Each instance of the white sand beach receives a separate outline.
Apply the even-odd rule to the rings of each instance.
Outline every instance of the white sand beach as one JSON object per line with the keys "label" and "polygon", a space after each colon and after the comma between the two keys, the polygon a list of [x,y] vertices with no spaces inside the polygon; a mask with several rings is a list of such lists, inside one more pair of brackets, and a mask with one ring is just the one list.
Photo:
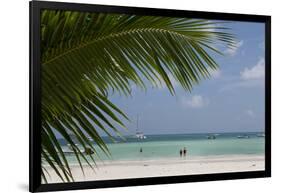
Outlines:
{"label": "white sand beach", "polygon": [[[198,157],[194,157],[171,159],[144,160],[134,161],[107,161],[102,163],[100,162],[98,163],[98,167],[93,171],[89,166],[85,165],[84,169],[85,173],[85,177],[83,174],[79,166],[77,165],[73,165],[71,166],[73,174],[75,181],[81,181],[104,180],[115,179],[138,178],[149,177],[164,176],[187,175],[196,174],[219,173],[230,172],[249,171],[253,171],[264,170],[265,168],[264,156],[260,155],[232,155],[230,156],[214,156]],[[50,175],[48,178],[48,183],[52,183],[61,182],[60,180],[52,169],[47,167],[47,169]]]}

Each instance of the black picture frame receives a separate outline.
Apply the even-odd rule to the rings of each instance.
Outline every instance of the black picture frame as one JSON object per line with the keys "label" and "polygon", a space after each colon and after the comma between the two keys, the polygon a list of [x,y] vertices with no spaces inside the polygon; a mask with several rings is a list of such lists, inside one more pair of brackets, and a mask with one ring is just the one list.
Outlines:
{"label": "black picture frame", "polygon": [[[31,1],[30,4],[30,116],[30,141],[29,184],[29,192],[54,191],[84,189],[101,188],[116,187],[161,184],[206,181],[223,180],[267,177],[271,177],[271,16],[240,14],[193,11],[190,11],[132,7],[100,5],[69,3],[56,2],[38,1]],[[41,122],[40,118],[41,108],[41,88],[40,53],[40,9],[51,9],[68,10],[94,12],[100,12],[121,13],[147,15],[187,17],[223,20],[245,21],[254,22],[260,22],[265,23],[265,135],[265,171],[260,171],[225,173],[194,175],[179,176],[155,177],[132,179],[105,180],[101,181],[92,181],[65,183],[41,184],[41,143],[40,134]]]}

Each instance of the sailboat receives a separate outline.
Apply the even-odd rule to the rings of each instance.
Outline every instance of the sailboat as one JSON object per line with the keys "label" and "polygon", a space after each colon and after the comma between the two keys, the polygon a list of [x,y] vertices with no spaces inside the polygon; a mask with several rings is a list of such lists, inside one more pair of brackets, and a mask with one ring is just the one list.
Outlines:
{"label": "sailboat", "polygon": [[141,139],[146,139],[146,136],[142,133],[144,132],[141,132],[137,131],[136,134],[136,138]]}
{"label": "sailboat", "polygon": [[265,137],[265,134],[263,133],[259,134],[257,134],[257,137]]}
{"label": "sailboat", "polygon": [[245,134],[243,135],[239,135],[236,137],[241,139],[242,138],[248,138],[246,139],[250,138],[250,136]]}
{"label": "sailboat", "polygon": [[135,137],[139,139],[140,140],[146,139],[147,138],[144,134],[143,132],[139,131],[139,118],[137,115],[137,125]]}

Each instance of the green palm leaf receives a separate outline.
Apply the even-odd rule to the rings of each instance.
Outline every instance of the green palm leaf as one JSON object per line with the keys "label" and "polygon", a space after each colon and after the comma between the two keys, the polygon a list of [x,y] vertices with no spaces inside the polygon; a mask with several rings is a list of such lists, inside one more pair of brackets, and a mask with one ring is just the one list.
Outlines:
{"label": "green palm leaf", "polygon": [[[236,44],[233,35],[226,32],[227,28],[221,27],[216,22],[200,19],[179,18],[117,14],[89,13],[62,11],[46,11],[41,12],[41,47],[42,81],[42,159],[53,168],[63,181],[74,181],[73,177],[65,155],[54,133],[57,132],[67,141],[74,152],[83,171],[83,166],[81,159],[85,161],[90,165],[89,159],[95,161],[98,156],[96,149],[98,147],[110,157],[110,152],[100,135],[101,131],[114,139],[111,133],[121,135],[119,129],[126,128],[121,120],[128,119],[125,114],[109,101],[108,94],[117,93],[127,96],[131,94],[131,86],[134,84],[145,90],[148,83],[157,86],[163,82],[174,96],[175,91],[170,79],[171,75],[187,91],[191,91],[194,85],[198,84],[201,80],[210,77],[209,69],[217,69],[218,65],[209,54],[214,53],[222,54],[213,46],[219,43],[232,47]],[[96,154],[88,157],[77,147],[76,141],[85,149],[89,148]],[[41,178],[47,180],[44,171]],[[93,138],[95,146],[88,138]]]}

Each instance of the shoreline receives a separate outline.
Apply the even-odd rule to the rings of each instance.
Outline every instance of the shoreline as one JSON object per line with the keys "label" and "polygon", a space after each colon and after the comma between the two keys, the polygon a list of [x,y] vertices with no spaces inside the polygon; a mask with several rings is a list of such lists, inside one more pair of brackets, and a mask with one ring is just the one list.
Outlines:
{"label": "shoreline", "polygon": [[[106,180],[120,179],[137,178],[150,177],[165,176],[188,175],[200,174],[233,172],[250,171],[257,171],[265,169],[265,162],[264,155],[220,155],[216,156],[197,156],[182,158],[165,158],[149,160],[138,160],[130,161],[126,160],[112,161],[107,160],[102,162],[97,162],[97,167],[94,166],[94,171],[87,165],[84,166],[85,177],[83,174],[79,165],[70,165],[75,181],[83,181]],[[48,183],[58,183],[62,181],[59,178],[55,173],[50,166],[46,167],[50,175],[48,178]]]}

